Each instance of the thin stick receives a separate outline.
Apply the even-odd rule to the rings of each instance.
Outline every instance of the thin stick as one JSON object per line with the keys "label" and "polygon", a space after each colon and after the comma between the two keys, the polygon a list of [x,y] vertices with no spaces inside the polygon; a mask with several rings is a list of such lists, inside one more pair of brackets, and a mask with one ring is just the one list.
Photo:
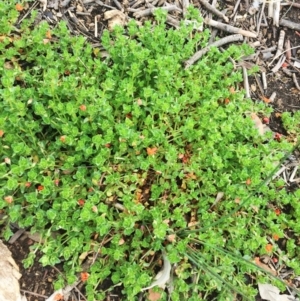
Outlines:
{"label": "thin stick", "polygon": [[291,58],[291,48],[290,50],[291,46],[290,41],[288,38],[285,43],[286,55],[286,59],[288,63],[290,62]]}
{"label": "thin stick", "polygon": [[[275,56],[271,62],[268,66],[270,66],[274,61],[274,60],[278,58],[278,56]],[[290,49],[290,50],[300,48],[300,46],[296,46],[291,48]],[[281,53],[283,54],[289,50],[286,50]]]}
{"label": "thin stick", "polygon": [[266,90],[267,90],[267,83],[266,76],[266,72],[262,72],[263,89]]}
{"label": "thin stick", "polygon": [[296,77],[295,73],[293,73],[292,76],[294,83],[297,89],[300,91],[300,87]]}
{"label": "thin stick", "polygon": [[29,15],[31,11],[36,8],[36,6],[40,3],[37,1],[35,1],[32,6],[28,9],[24,16],[19,20],[17,24],[20,24],[28,15],[28,13]]}
{"label": "thin stick", "polygon": [[267,2],[263,1],[262,7],[261,9],[261,13],[259,17],[259,19],[257,25],[257,35],[259,34],[261,23],[262,17],[264,13],[265,3]]}
{"label": "thin stick", "polygon": [[282,54],[284,42],[285,35],[285,31],[283,30],[281,30],[280,33],[278,42],[278,46],[276,54],[276,56],[280,56]]}
{"label": "thin stick", "polygon": [[279,23],[282,26],[284,26],[294,30],[300,30],[300,23],[296,23],[285,19],[281,19]]}
{"label": "thin stick", "polygon": [[113,0],[114,4],[116,5],[119,10],[123,11],[123,8],[119,1],[115,0]]}
{"label": "thin stick", "polygon": [[222,30],[227,32],[240,34],[247,37],[256,38],[258,34],[243,30],[239,28],[228,25],[227,24],[216,21],[206,18],[205,21],[206,24],[211,26]]}
{"label": "thin stick", "polygon": [[279,26],[279,22],[280,8],[280,4],[281,0],[278,0],[274,2],[274,6],[273,19],[273,25],[277,26],[277,27]]}
{"label": "thin stick", "polygon": [[250,98],[250,93],[249,84],[247,72],[247,70],[244,66],[242,67],[243,71],[244,85],[244,86],[246,93],[246,97],[249,98]]}
{"label": "thin stick", "polygon": [[98,36],[98,25],[97,14],[94,19],[95,24],[94,33],[95,38],[99,37]]}
{"label": "thin stick", "polygon": [[295,3],[289,2],[287,3],[281,3],[282,6],[294,6],[292,7],[300,8],[300,4],[299,3]]}
{"label": "thin stick", "polygon": [[240,4],[240,1],[242,0],[238,0],[235,5],[233,12],[230,17],[232,18],[236,13],[237,10]]}
{"label": "thin stick", "polygon": [[274,73],[278,71],[282,66],[282,65],[284,62],[286,58],[284,54],[282,56],[278,61],[276,65],[272,68],[272,72]]}
{"label": "thin stick", "polygon": [[183,12],[183,16],[185,16],[187,12],[187,10],[189,6],[190,5],[189,0],[182,0],[182,6]]}
{"label": "thin stick", "polygon": [[268,16],[269,18],[273,18],[274,10],[273,1],[270,1],[268,4]]}
{"label": "thin stick", "polygon": [[243,40],[243,36],[240,34],[236,34],[234,35],[228,36],[217,41],[209,45],[197,52],[190,58],[184,62],[185,68],[186,69],[187,69],[197,61],[205,54],[209,51],[211,47],[219,47],[225,44],[227,44],[232,42],[241,41]]}
{"label": "thin stick", "polygon": [[229,22],[229,18],[222,13],[222,12],[218,10],[207,2],[206,0],[199,0],[202,5],[204,6],[211,12],[215,15],[223,19],[228,23]]}
{"label": "thin stick", "polygon": [[32,295],[38,297],[40,297],[45,299],[49,298],[47,296],[38,294],[36,293],[21,289],[20,290],[21,292]]}
{"label": "thin stick", "polygon": [[171,5],[167,7],[153,8],[149,8],[145,10],[135,12],[133,15],[135,16],[133,17],[139,18],[154,14],[154,12],[158,9],[162,9],[168,11],[168,12],[176,10],[179,11],[181,11],[178,7],[174,5]]}

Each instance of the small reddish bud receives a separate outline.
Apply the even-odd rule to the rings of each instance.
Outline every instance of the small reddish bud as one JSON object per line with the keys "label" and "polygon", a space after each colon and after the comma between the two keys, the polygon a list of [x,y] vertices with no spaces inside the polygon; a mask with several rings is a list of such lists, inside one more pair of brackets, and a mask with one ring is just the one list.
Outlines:
{"label": "small reddish bud", "polygon": [[0,129],[0,137],[3,137],[4,133],[4,131]]}
{"label": "small reddish bud", "polygon": [[268,117],[263,117],[263,120],[262,120],[264,124],[269,124],[270,121]]}
{"label": "small reddish bud", "polygon": [[80,207],[84,206],[85,202],[83,199],[79,199],[81,200],[77,200],[79,201],[77,202],[79,206],[82,206]]}
{"label": "small reddish bud", "polygon": [[269,253],[272,252],[273,248],[272,244],[268,244],[265,246],[265,250]]}
{"label": "small reddish bud", "polygon": [[278,217],[281,213],[281,210],[278,208],[274,210],[275,213]]}
{"label": "small reddish bud", "polygon": [[81,281],[83,282],[87,281],[88,277],[89,279],[89,274],[86,272],[82,272],[80,276],[81,276]]}
{"label": "small reddish bud", "polygon": [[64,135],[60,137],[60,141],[63,143],[65,143],[66,139],[66,136]]}
{"label": "small reddish bud", "polygon": [[60,181],[59,179],[55,179],[54,182],[55,186],[58,186]]}
{"label": "small reddish bud", "polygon": [[106,143],[105,146],[106,148],[110,148],[111,146],[111,144],[110,143]]}
{"label": "small reddish bud", "polygon": [[246,181],[246,185],[248,185],[248,187],[251,183],[251,179],[249,177]]}
{"label": "small reddish bud", "polygon": [[79,106],[81,107],[79,107],[81,111],[86,111],[86,107],[83,103],[82,105]]}
{"label": "small reddish bud", "polygon": [[92,211],[95,213],[99,212],[98,211],[98,209],[95,205],[93,206],[92,207]]}
{"label": "small reddish bud", "polygon": [[44,186],[43,185],[39,185],[37,188],[38,191],[42,191],[44,188]]}
{"label": "small reddish bud", "polygon": [[26,182],[25,185],[26,188],[29,188],[31,186],[31,182]]}
{"label": "small reddish bud", "polygon": [[277,261],[279,260],[275,257],[271,259],[273,260],[272,261],[275,263],[279,262]]}
{"label": "small reddish bud", "polygon": [[281,137],[282,135],[278,133],[275,133],[274,138],[276,140],[279,142],[281,141]]}

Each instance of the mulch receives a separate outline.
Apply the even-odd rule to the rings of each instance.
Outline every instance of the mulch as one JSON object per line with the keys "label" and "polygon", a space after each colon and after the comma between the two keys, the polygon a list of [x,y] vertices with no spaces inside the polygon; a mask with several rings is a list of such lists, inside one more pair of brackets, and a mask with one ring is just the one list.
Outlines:
{"label": "mulch", "polygon": [[[248,77],[250,97],[256,102],[264,101],[274,108],[274,112],[271,116],[269,125],[273,132],[277,132],[284,135],[289,135],[282,126],[281,113],[286,111],[294,113],[300,110],[300,90],[299,86],[300,82],[300,48],[294,48],[300,45],[300,30],[290,28],[280,25],[282,20],[289,20],[300,26],[300,5],[294,2],[294,6],[289,5],[281,6],[279,26],[273,25],[273,20],[268,17],[268,10],[266,5],[257,37],[253,38],[244,37],[244,40],[255,46],[256,54],[243,60],[243,65],[247,70],[256,64],[260,67],[260,71],[257,75]],[[94,47],[101,47],[100,38],[104,29],[113,26],[111,21],[124,26],[129,19],[135,19],[142,24],[146,20],[153,20],[153,10],[158,6],[168,10],[168,23],[171,28],[177,27],[185,12],[188,1],[184,0],[176,0],[172,3],[168,3],[164,0],[122,0],[106,0],[102,1],[98,0],[41,0],[27,3],[16,25],[19,26],[25,19],[30,17],[32,10],[37,10],[38,13],[35,20],[35,27],[42,22],[48,22],[53,29],[61,19],[66,22],[71,35],[82,35]],[[22,260],[28,255],[30,246],[35,242],[25,234],[12,243],[6,243],[19,267],[22,275],[20,286],[28,301],[43,301],[54,292],[53,283],[62,269],[60,265],[53,267],[43,267],[38,261],[41,255],[39,253],[32,267],[27,269],[23,269]],[[230,19],[228,24],[242,30],[255,32],[261,11],[261,5],[256,13],[250,14],[255,8],[251,8],[248,0],[239,1],[214,1],[221,12]],[[281,31],[285,32],[285,42],[283,46],[286,51],[285,45],[294,49],[284,53],[283,62],[277,72],[272,72],[273,68],[283,54],[274,60]],[[203,4],[203,0],[193,2],[194,7],[199,8],[204,18],[210,18],[226,24],[225,18],[207,9]],[[295,150],[294,156],[285,164],[290,164],[286,174],[291,175],[294,167],[293,162],[300,162],[299,150]],[[113,291],[107,294],[107,300],[123,300],[120,291]],[[291,177],[287,177],[286,185],[291,190],[299,189],[300,181],[289,181]],[[214,35],[220,39],[232,34],[222,30],[213,29]],[[73,300],[84,300],[83,295],[73,295]],[[296,142],[297,138],[291,136],[289,141]],[[294,177],[294,179],[300,178],[300,170]],[[266,77],[266,83],[263,82],[263,72]],[[276,93],[274,100],[269,98]],[[265,50],[274,47],[274,51]],[[84,294],[84,287],[80,290]],[[104,285],[109,286],[109,282]]]}

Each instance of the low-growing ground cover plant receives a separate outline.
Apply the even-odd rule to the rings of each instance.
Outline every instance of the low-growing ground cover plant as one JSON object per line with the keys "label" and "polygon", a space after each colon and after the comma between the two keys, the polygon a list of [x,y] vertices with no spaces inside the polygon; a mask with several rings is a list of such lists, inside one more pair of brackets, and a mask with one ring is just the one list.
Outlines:
{"label": "low-growing ground cover plant", "polygon": [[[158,11],[155,25],[148,23],[140,27],[133,21],[126,27],[103,33],[102,44],[105,50],[92,48],[83,37],[71,37],[64,22],[51,31],[46,22],[32,29],[29,21],[23,23],[17,32],[13,27],[18,15],[12,6],[0,4],[1,23],[0,64],[1,72],[0,95],[1,99],[0,126],[1,159],[0,208],[6,215],[7,225],[3,236],[8,239],[12,233],[7,222],[17,222],[20,226],[40,233],[44,241],[34,246],[25,264],[30,266],[38,249],[44,254],[40,261],[45,265],[64,264],[67,282],[74,283],[78,272],[85,272],[86,292],[89,300],[102,300],[106,293],[96,288],[108,277],[114,285],[121,285],[125,300],[136,300],[142,289],[150,285],[163,253],[173,266],[172,300],[233,300],[233,290],[251,300],[256,294],[250,275],[256,275],[261,282],[266,275],[247,262],[264,253],[279,257],[299,275],[297,247],[295,239],[289,239],[286,254],[277,255],[274,234],[279,240],[287,228],[298,236],[299,191],[290,194],[286,192],[281,181],[267,179],[282,159],[292,151],[293,145],[284,139],[273,139],[271,132],[261,136],[253,124],[251,113],[267,117],[272,110],[265,104],[245,99],[239,88],[241,74],[231,62],[251,53],[251,49],[245,45],[228,47],[223,53],[214,48],[191,68],[184,70],[182,63],[199,48],[207,44],[209,32],[194,32],[192,26],[182,25],[179,30],[166,29],[164,13]],[[297,119],[285,116],[290,131],[297,131]],[[82,270],[81,264],[90,255],[94,257],[88,270]],[[194,10],[190,10],[190,17],[200,21]],[[161,300],[167,300],[167,294],[161,290]],[[55,286],[64,286],[62,277]],[[284,211],[288,203],[290,211]]]}

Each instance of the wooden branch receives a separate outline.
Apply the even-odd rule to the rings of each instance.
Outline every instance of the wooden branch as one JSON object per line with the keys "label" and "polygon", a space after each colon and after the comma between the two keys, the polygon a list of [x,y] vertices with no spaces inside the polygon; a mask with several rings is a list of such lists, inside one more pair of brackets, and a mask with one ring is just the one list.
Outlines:
{"label": "wooden branch", "polygon": [[145,17],[146,16],[151,15],[158,9],[162,9],[167,11],[169,11],[167,12],[176,10],[181,11],[178,7],[174,5],[171,5],[167,7],[151,8],[149,8],[145,10],[135,12],[133,15],[137,18]]}
{"label": "wooden branch", "polygon": [[204,6],[211,12],[215,15],[223,19],[228,23],[229,21],[228,17],[224,15],[221,11],[218,10],[214,7],[207,2],[209,1],[203,0],[199,0],[202,5]]}
{"label": "wooden branch", "polygon": [[243,30],[239,28],[231,26],[227,24],[216,21],[206,18],[205,21],[206,24],[211,26],[222,30],[228,32],[233,33],[240,34],[246,37],[255,38],[257,37],[257,34],[252,32]]}
{"label": "wooden branch", "polygon": [[226,44],[237,41],[241,41],[243,40],[243,36],[240,34],[236,34],[234,35],[228,36],[217,41],[209,45],[197,52],[190,58],[184,62],[185,68],[186,69],[187,69],[198,60],[205,54],[209,51],[211,47],[219,47],[225,44]]}
{"label": "wooden branch", "polygon": [[281,19],[279,23],[282,26],[284,26],[294,30],[299,30],[300,32],[300,24],[298,23],[293,22],[285,19]]}
{"label": "wooden branch", "polygon": [[281,55],[283,51],[284,40],[285,36],[285,32],[286,31],[282,30],[281,29],[278,42],[278,46],[277,51],[275,56],[277,57]]}
{"label": "wooden branch", "polygon": [[295,73],[293,73],[292,77],[295,85],[298,90],[300,91],[300,87],[296,77]]}
{"label": "wooden branch", "polygon": [[249,98],[250,98],[250,91],[248,77],[247,70],[243,65],[242,69],[243,71],[244,87],[246,93],[246,97]]}

